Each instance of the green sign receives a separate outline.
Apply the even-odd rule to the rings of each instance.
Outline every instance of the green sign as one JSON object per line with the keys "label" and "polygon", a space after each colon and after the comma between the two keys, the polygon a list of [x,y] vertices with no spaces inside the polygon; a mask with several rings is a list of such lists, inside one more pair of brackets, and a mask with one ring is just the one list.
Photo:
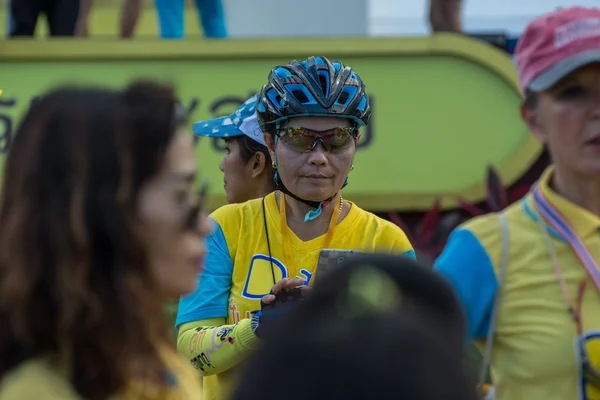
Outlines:
{"label": "green sign", "polygon": [[[344,195],[370,210],[409,209],[427,209],[439,194],[458,194],[472,201],[482,200],[484,191],[482,184],[487,165],[494,165],[508,184],[515,181],[537,157],[540,148],[519,119],[518,108],[521,100],[511,61],[507,55],[483,43],[453,35],[441,35],[429,38],[288,40],[258,41],[165,41],[135,42],[53,41],[31,42],[6,41],[0,44],[0,90],[0,151],[4,154],[10,147],[11,137],[19,118],[36,96],[51,88],[64,83],[86,83],[120,86],[136,78],[154,78],[174,83],[184,104],[198,103],[192,121],[228,114],[265,84],[270,70],[276,65],[313,54],[343,61],[361,75],[373,100],[373,123],[365,132]],[[218,167],[224,149],[218,141],[202,138],[197,143],[199,168],[213,183],[214,205],[225,204],[221,173]]]}

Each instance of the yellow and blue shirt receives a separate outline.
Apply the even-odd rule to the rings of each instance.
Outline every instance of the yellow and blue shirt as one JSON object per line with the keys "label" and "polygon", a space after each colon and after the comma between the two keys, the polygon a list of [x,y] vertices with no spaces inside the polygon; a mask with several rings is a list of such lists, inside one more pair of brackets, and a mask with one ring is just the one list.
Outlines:
{"label": "yellow and blue shirt", "polygon": [[[252,312],[260,309],[260,299],[269,292],[276,282],[287,277],[300,277],[310,284],[316,268],[320,251],[323,247],[324,235],[308,241],[302,241],[287,228],[294,258],[288,264],[300,267],[296,269],[286,264],[283,247],[282,227],[275,192],[264,198],[264,214],[263,199],[251,200],[245,203],[227,205],[217,210],[210,216],[216,227],[207,241],[208,253],[203,273],[199,275],[199,283],[196,292],[181,299],[176,323],[180,328],[178,346],[205,375],[204,386],[206,399],[224,399],[234,383],[230,368],[241,361],[256,344],[249,326]],[[402,254],[414,257],[414,251],[404,232],[395,225],[359,208],[350,202],[351,208],[346,217],[338,223],[329,248]],[[230,325],[207,330],[205,326],[214,325],[218,320]],[[240,346],[235,356],[233,346]],[[219,365],[220,361],[226,364],[228,368]]]}
{"label": "yellow and blue shirt", "polygon": [[[469,339],[483,346],[488,332],[496,291],[501,290],[491,368],[497,399],[504,400],[600,399],[600,390],[587,386],[581,373],[577,343],[576,326],[568,310],[538,219],[541,218],[534,205],[532,195],[528,194],[523,200],[512,205],[504,211],[508,223],[509,237],[507,270],[502,288],[498,288],[502,239],[500,220],[495,213],[473,219],[455,230],[451,235],[444,251],[436,262],[435,269],[448,278],[456,290],[467,314]],[[582,279],[588,281],[582,302],[582,324],[589,356],[593,365],[600,368],[600,296],[585,269],[565,239],[550,227],[546,227],[564,275],[571,297],[575,300]],[[545,197],[571,224],[590,250],[596,261],[600,263],[600,218],[555,193],[549,185],[553,170],[551,166],[540,179],[540,188]]]}
{"label": "yellow and blue shirt", "polygon": [[[62,365],[58,365],[49,357],[40,357],[26,361],[3,376],[0,382],[0,400],[79,400],[83,399],[72,386]],[[132,383],[121,392],[110,397],[110,400],[202,400],[202,389],[192,369],[181,357],[176,351],[169,346],[160,346],[160,354],[172,378],[171,386],[167,388],[159,388],[149,384],[136,381]]]}

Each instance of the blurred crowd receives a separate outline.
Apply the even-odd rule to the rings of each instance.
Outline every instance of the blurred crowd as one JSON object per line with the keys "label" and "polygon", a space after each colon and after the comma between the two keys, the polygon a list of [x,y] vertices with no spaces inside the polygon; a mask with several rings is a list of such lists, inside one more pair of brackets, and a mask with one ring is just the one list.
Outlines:
{"label": "blurred crowd", "polygon": [[[47,20],[50,36],[72,36],[87,37],[89,33],[88,24],[89,17],[95,6],[94,0],[9,0],[9,37],[30,37],[34,35],[38,18],[43,14]],[[165,39],[180,39],[185,36],[184,21],[184,14],[188,6],[188,0],[153,0],[157,12],[160,36]],[[222,0],[194,0],[194,4],[198,12],[200,24],[206,38],[227,38],[227,31]],[[132,37],[145,4],[144,0],[122,0],[122,5],[120,25],[120,37],[125,38]]]}
{"label": "blurred crowd", "polygon": [[[206,38],[226,38],[228,34],[224,6],[221,0],[154,0],[150,3],[143,0],[121,0],[121,16],[119,24],[119,34],[121,38],[129,38],[134,36],[137,25],[144,7],[152,4],[156,9],[158,17],[158,29],[161,39],[180,39],[185,37],[184,15],[187,10],[193,7],[197,10],[200,25]],[[38,19],[42,15],[46,18],[51,36],[67,36],[88,37],[90,13],[101,4],[94,4],[96,0],[7,0],[9,24],[8,37],[30,37],[34,35]],[[429,21],[433,32],[446,31],[461,32],[460,10],[462,0],[430,0]]]}

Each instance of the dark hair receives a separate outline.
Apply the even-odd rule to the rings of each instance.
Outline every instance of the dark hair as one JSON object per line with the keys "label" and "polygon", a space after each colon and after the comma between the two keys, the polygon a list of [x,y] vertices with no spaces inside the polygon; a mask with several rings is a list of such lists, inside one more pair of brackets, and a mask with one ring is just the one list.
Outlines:
{"label": "dark hair", "polygon": [[530,90],[527,90],[524,96],[523,102],[522,105],[525,109],[532,110],[536,109],[538,105],[539,100],[539,96],[537,92],[534,92]]}
{"label": "dark hair", "polygon": [[238,144],[240,152],[240,156],[245,163],[249,162],[252,157],[258,152],[263,153],[270,167],[271,164],[271,157],[267,147],[257,142],[249,137],[245,135],[230,137],[226,140],[232,141],[236,141]]}
{"label": "dark hair", "polygon": [[[349,262],[317,283],[312,292],[300,306],[287,315],[265,336],[262,348],[250,358],[232,400],[275,400],[285,391],[288,400],[318,399],[362,399],[374,397],[379,399],[470,400],[476,399],[476,385],[467,378],[462,358],[465,322],[460,306],[449,284],[434,272],[402,256],[380,255],[368,255]],[[359,273],[371,270],[383,272],[397,288],[400,299],[396,308],[370,309],[358,301],[350,301],[352,281],[366,282]],[[290,376],[300,377],[301,390],[287,390]],[[382,298],[394,294],[379,292]]]}
{"label": "dark hair", "polygon": [[136,82],[122,91],[90,87],[62,87],[47,93],[30,108],[18,129],[6,162],[0,202],[0,356],[0,380],[9,371],[30,358],[48,354],[67,366],[70,382],[81,396],[88,399],[103,399],[124,388],[131,379],[151,380],[159,385],[164,382],[164,366],[155,345],[168,340],[165,321],[160,317],[163,305],[156,294],[156,286],[146,259],[146,252],[136,234],[137,205],[141,187],[159,172],[176,128],[182,121],[176,111],[176,99],[172,88],[151,82]]}
{"label": "dark hair", "polygon": [[[269,176],[273,177],[275,172],[272,167],[272,160],[269,152],[266,146],[261,144],[249,137],[245,135],[227,137],[227,141],[234,141],[238,143],[239,151],[241,159],[244,163],[248,163],[255,154],[259,152],[265,155],[267,172]],[[270,182],[272,183],[273,189],[275,189],[275,182],[273,178]]]}
{"label": "dark hair", "polygon": [[450,347],[462,347],[466,333],[466,320],[460,304],[451,285],[442,276],[408,257],[388,254],[365,254],[356,257],[345,263],[344,267],[325,277],[319,277],[319,284],[315,288],[306,302],[308,306],[320,304],[320,308],[324,310],[323,305],[332,303],[332,299],[344,294],[347,290],[351,279],[356,272],[368,268],[374,268],[388,275],[402,293],[404,307],[403,313],[415,313],[422,323],[429,325],[434,333],[443,331],[444,340],[448,342]]}

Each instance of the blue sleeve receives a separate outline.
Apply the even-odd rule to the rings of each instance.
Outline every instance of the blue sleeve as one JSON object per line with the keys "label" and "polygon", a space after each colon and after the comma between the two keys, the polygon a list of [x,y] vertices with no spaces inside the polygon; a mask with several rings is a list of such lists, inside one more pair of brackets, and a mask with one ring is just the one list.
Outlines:
{"label": "blue sleeve", "polygon": [[409,250],[402,254],[402,255],[410,258],[416,260],[416,255],[414,250]]}
{"label": "blue sleeve", "polygon": [[473,233],[466,229],[458,229],[451,234],[444,250],[435,263],[434,269],[446,277],[454,288],[466,314],[468,326],[468,341],[486,337],[488,332],[491,313],[493,307],[495,293],[497,289],[497,281],[493,266],[487,252]]}
{"label": "blue sleeve", "polygon": [[196,291],[180,299],[176,322],[176,326],[186,323],[211,318],[227,317],[228,298],[230,293],[233,270],[233,262],[230,256],[226,240],[221,228],[214,220],[210,219],[214,226],[213,233],[206,239],[207,247],[207,256],[205,260],[204,270],[198,276],[198,283]]}

